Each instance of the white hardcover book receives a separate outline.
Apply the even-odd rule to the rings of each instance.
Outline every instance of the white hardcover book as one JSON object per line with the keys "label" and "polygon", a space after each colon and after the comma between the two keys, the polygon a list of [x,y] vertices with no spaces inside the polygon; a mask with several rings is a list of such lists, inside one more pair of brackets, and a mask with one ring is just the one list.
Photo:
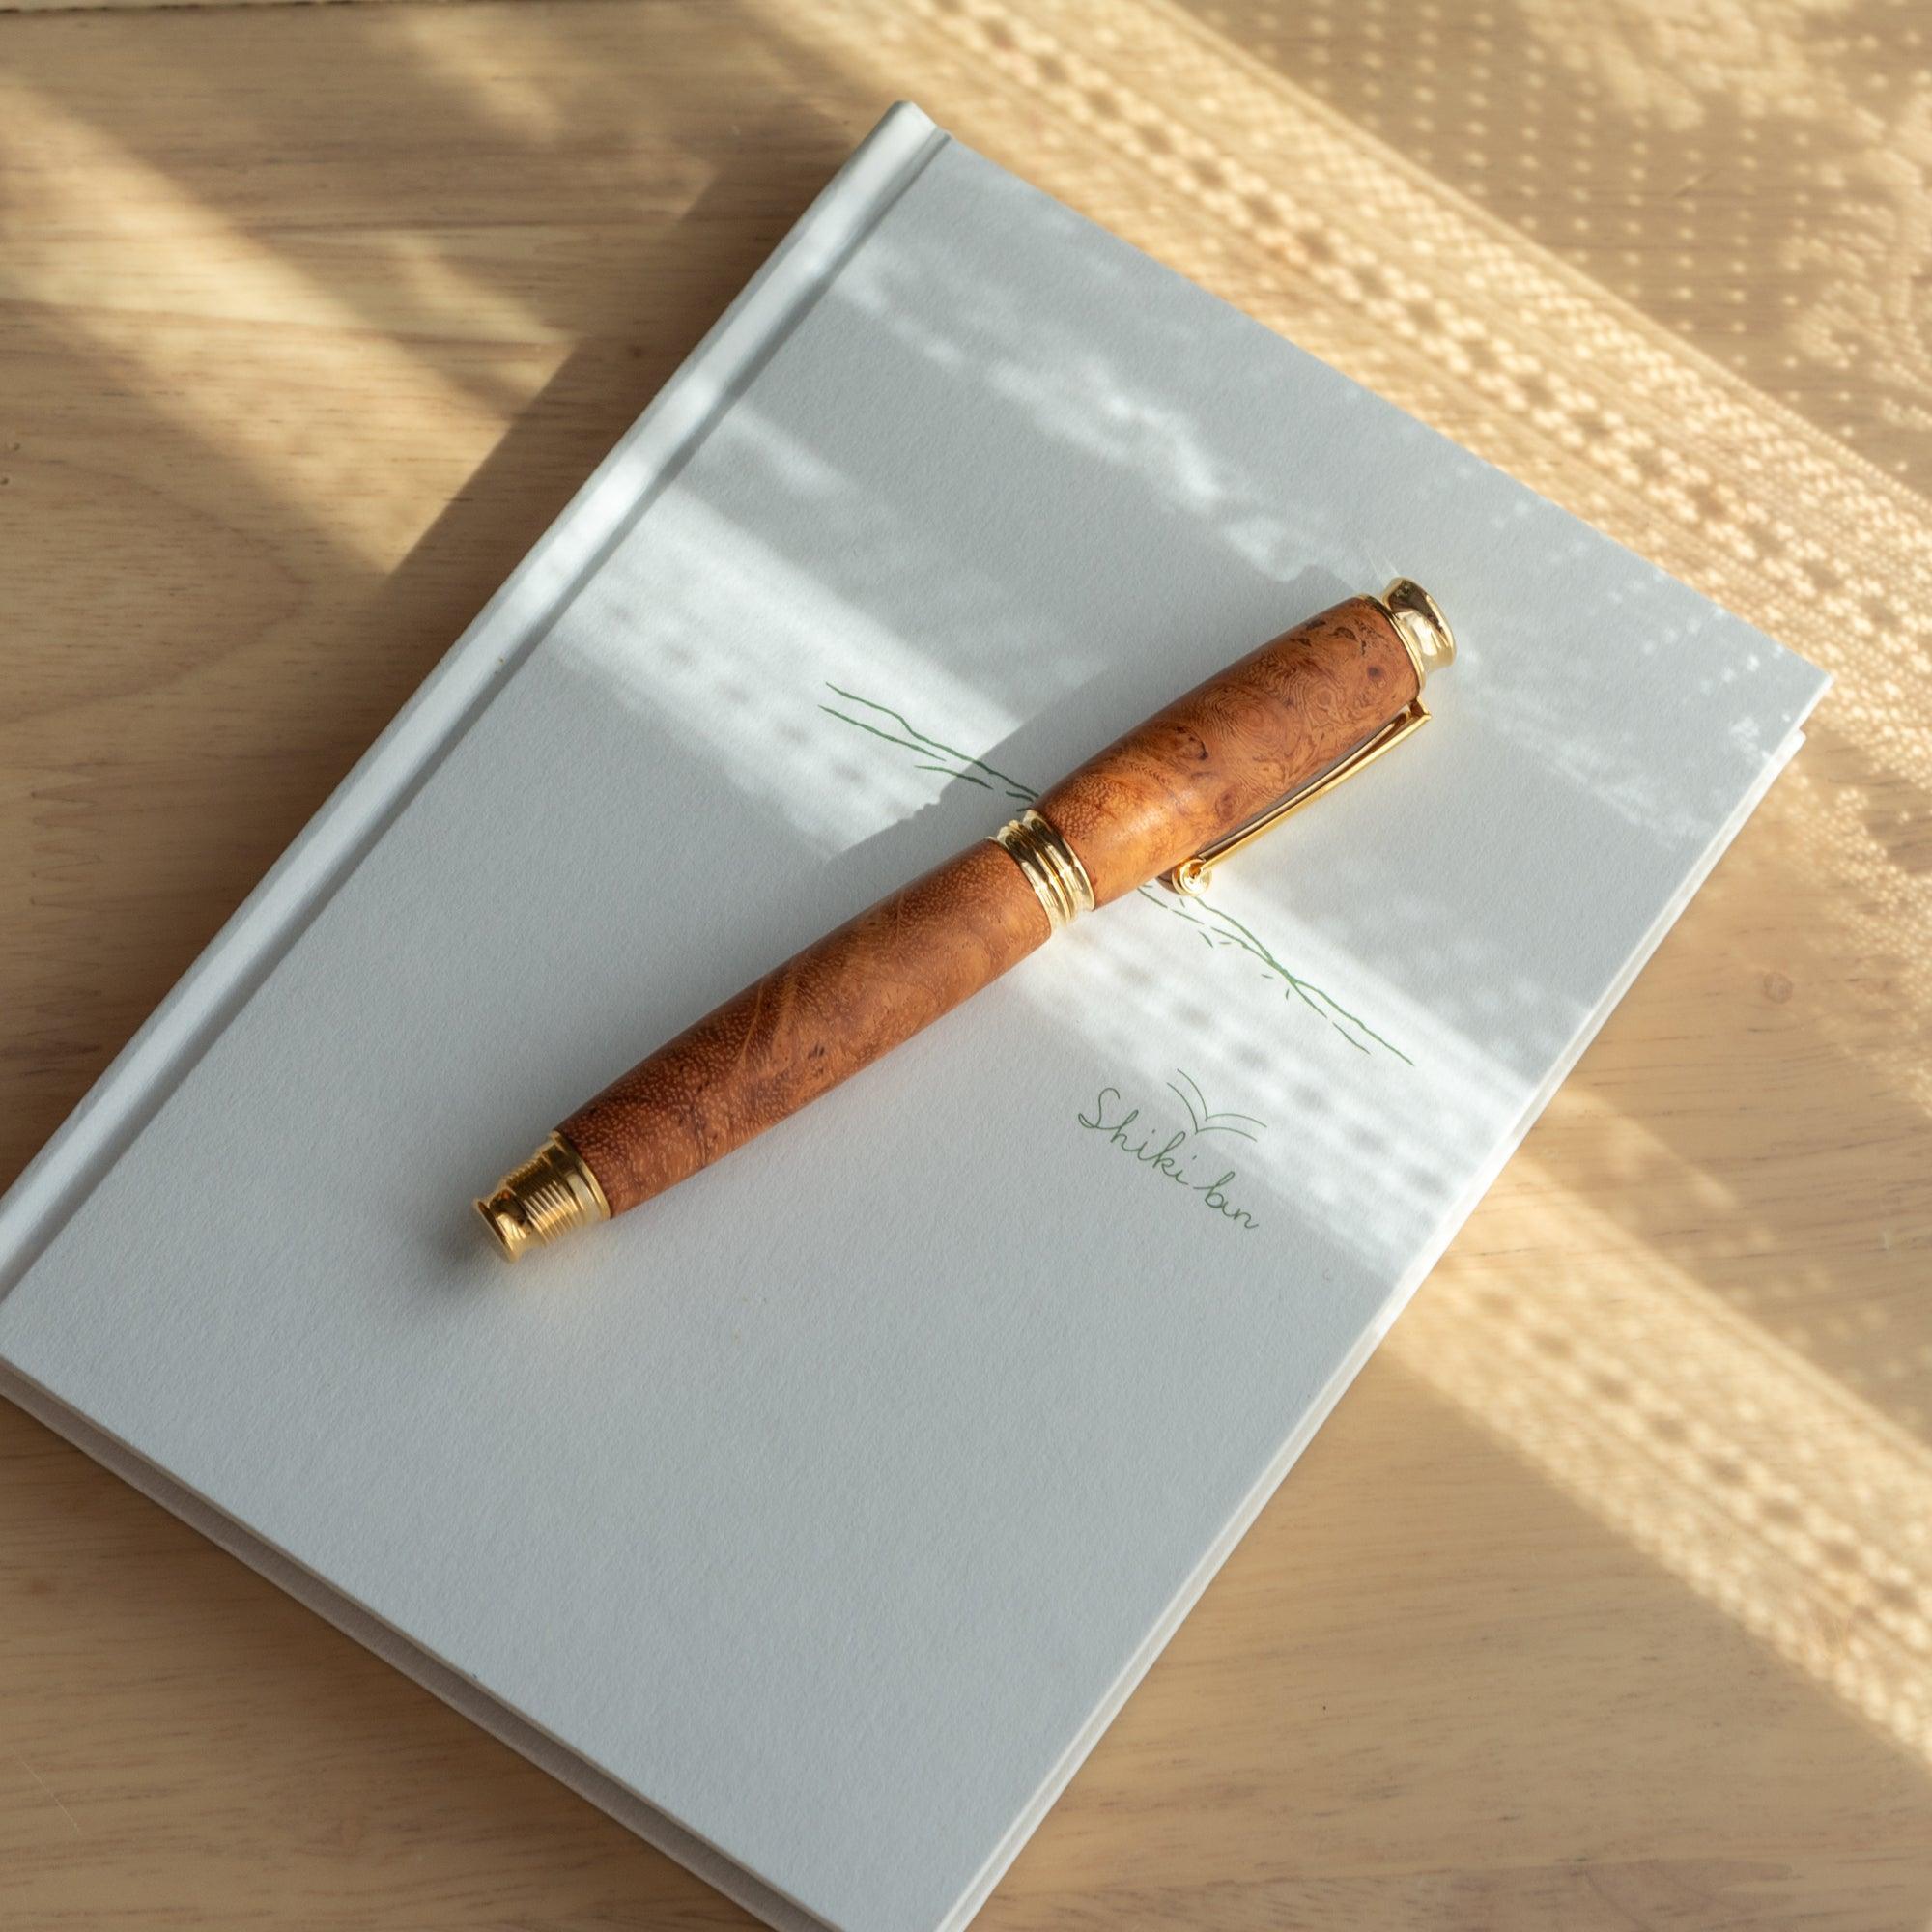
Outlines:
{"label": "white hardcover book", "polygon": [[[966,1922],[1316,1429],[1784,761],[1825,679],[1749,627],[899,107],[892,112],[10,1194],[0,1212],[0,1363],[13,1397],[778,1927],[927,1932]],[[639,1211],[509,1270],[475,1224],[469,1200],[608,1078],[826,929],[977,838],[1172,696],[1319,610],[1405,573],[1436,594],[1461,641],[1427,731],[1223,867],[1200,903],[1153,889],[1076,923],[982,996],[811,1108]]]}

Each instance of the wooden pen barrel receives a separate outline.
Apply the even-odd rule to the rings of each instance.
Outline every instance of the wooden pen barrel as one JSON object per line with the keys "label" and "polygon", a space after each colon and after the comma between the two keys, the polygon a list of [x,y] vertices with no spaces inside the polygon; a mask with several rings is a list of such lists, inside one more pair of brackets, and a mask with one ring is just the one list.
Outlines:
{"label": "wooden pen barrel", "polygon": [[[562,1123],[558,1131],[589,1167],[613,1215],[641,1203],[725,1154],[853,1074],[992,981],[1040,944],[1056,924],[1013,851],[984,839],[804,951],[650,1056]],[[1417,696],[1417,668],[1389,616],[1375,601],[1361,597],[1343,604],[1265,645],[1180,697],[1044,794],[1037,809],[1084,865],[1095,904],[1116,898],[1167,871],[1341,757]]]}
{"label": "wooden pen barrel", "polygon": [[1165,874],[1342,757],[1419,696],[1418,669],[1387,611],[1373,599],[1359,596],[1321,613],[1195,687],[1065,778],[1038,800],[1037,809],[1070,843],[1087,869],[1097,906]]}
{"label": "wooden pen barrel", "polygon": [[1004,973],[1045,940],[1051,928],[1039,902],[1007,851],[983,839],[813,944],[661,1048],[568,1119],[559,1129],[591,1169],[613,1215],[654,1196],[758,1134],[900,1043]]}

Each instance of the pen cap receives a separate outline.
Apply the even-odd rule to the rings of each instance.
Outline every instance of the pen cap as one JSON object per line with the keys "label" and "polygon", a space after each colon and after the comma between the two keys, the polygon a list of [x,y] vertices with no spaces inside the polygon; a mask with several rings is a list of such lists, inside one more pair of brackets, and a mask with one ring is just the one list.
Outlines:
{"label": "pen cap", "polygon": [[1354,597],[1287,632],[1189,691],[1073,772],[1037,800],[1037,810],[1068,841],[1087,870],[1096,905],[1122,896],[1227,837],[1344,757],[1416,700],[1428,670],[1454,655],[1447,626],[1418,587],[1399,583],[1384,598]]}

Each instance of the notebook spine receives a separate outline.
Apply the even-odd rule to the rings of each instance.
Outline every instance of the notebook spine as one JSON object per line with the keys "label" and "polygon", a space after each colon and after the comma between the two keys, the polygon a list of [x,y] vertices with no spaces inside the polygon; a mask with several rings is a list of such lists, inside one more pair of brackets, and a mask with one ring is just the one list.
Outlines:
{"label": "notebook spine", "polygon": [[386,727],[0,1201],[0,1297],[4,1297],[125,1148],[165,1100],[481,713],[499,696],[601,559],[646,513],[658,491],[780,346],[880,218],[949,138],[917,107],[900,102],[883,118]]}

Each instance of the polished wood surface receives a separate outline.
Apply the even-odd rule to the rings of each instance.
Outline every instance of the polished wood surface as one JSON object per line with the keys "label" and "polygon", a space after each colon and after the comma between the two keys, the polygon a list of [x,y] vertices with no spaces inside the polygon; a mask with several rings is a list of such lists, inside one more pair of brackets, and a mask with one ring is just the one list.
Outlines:
{"label": "polished wood surface", "polygon": [[[588,1166],[612,1214],[629,1211],[772,1128],[989,985],[1050,936],[1049,915],[1011,850],[983,838],[780,964],[632,1067],[560,1123],[557,1130]],[[1386,611],[1361,596],[1314,616],[1183,694],[1051,787],[1037,810],[1082,861],[1096,907],[1138,890],[1241,826],[1340,758],[1403,711],[1418,694],[1417,668]]]}
{"label": "polished wood surface", "polygon": [[1389,616],[1369,597],[1356,597],[1314,616],[1179,696],[1040,795],[1037,809],[1063,834],[1083,862],[1098,906],[1135,891],[1238,830],[1350,753],[1405,711],[1419,693],[1418,669]]}
{"label": "polished wood surface", "polygon": [[649,1055],[560,1123],[559,1131],[591,1169],[612,1215],[628,1211],[764,1133],[983,989],[1048,939],[1049,915],[1008,850],[983,838],[814,942]]}
{"label": "polished wood surface", "polygon": [[[1905,1928],[1932,1919],[1932,358],[1931,29],[1910,12],[1800,4],[1393,0],[532,0],[532,4],[0,12],[0,1179],[26,1161],[891,99],[909,94],[959,134],[1833,668],[1808,743],[983,1912],[987,1928]],[[737,1927],[744,1916],[12,1409],[0,1408],[0,1926],[30,1928]],[[1149,456],[1185,462],[1184,424],[1122,421]]]}

